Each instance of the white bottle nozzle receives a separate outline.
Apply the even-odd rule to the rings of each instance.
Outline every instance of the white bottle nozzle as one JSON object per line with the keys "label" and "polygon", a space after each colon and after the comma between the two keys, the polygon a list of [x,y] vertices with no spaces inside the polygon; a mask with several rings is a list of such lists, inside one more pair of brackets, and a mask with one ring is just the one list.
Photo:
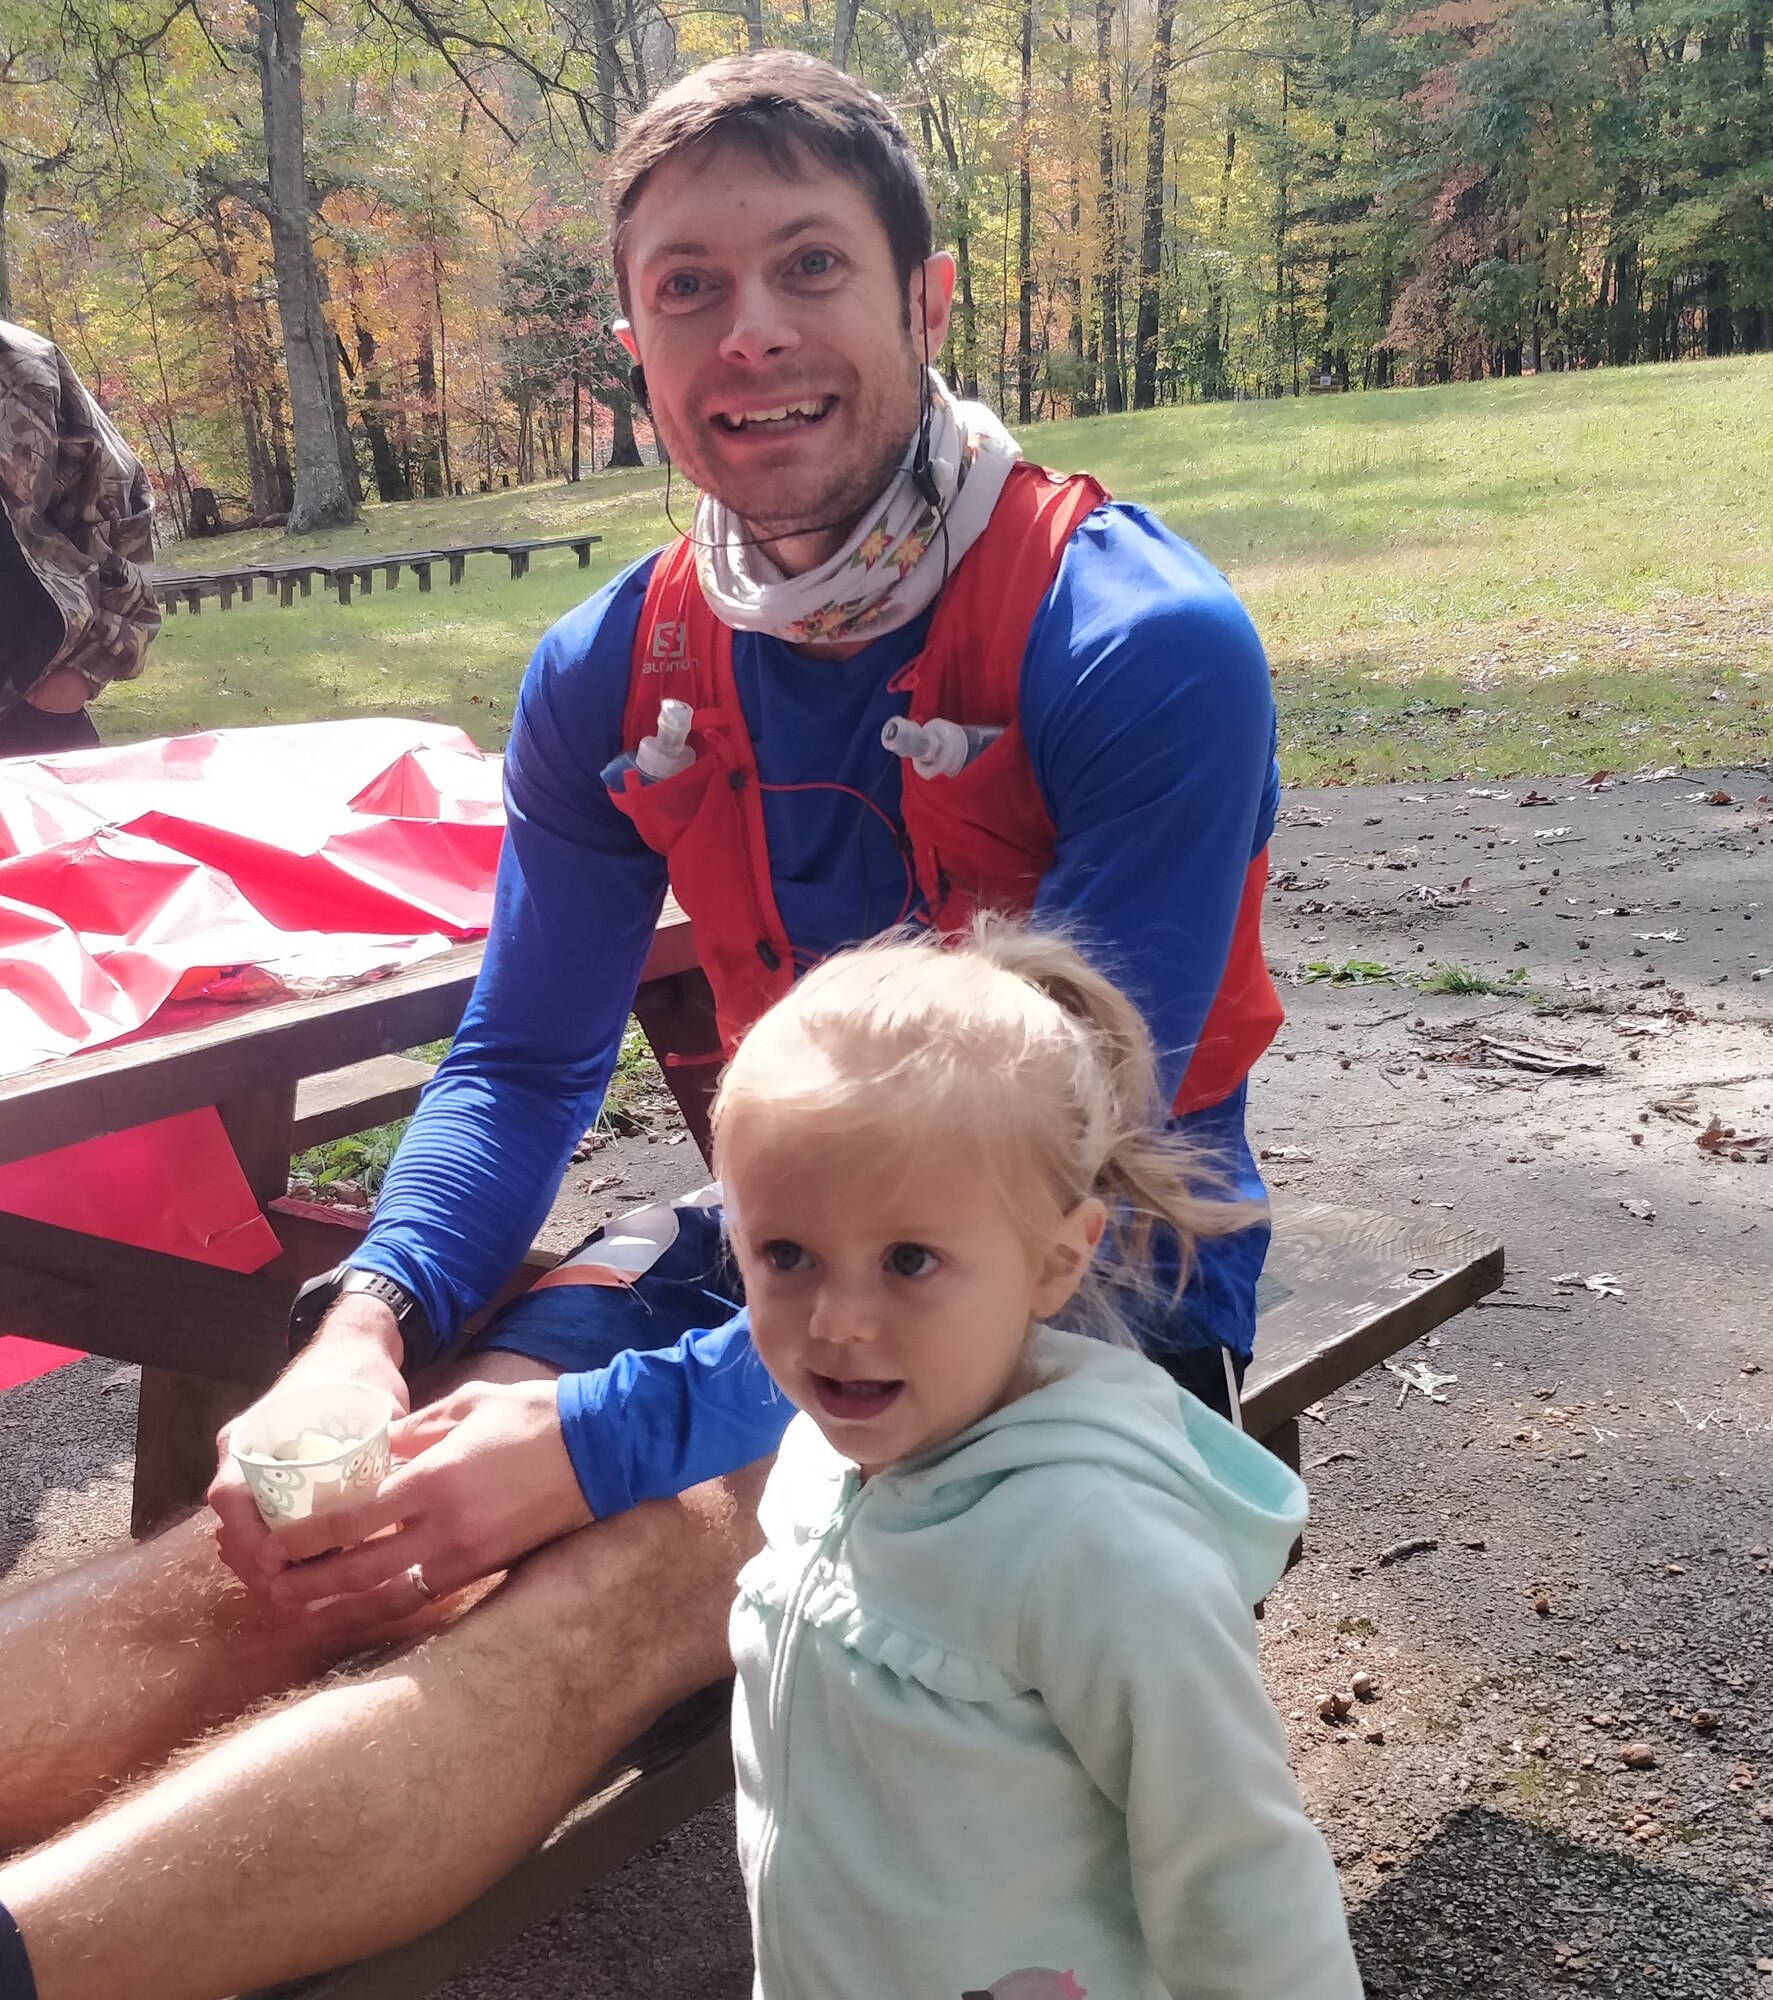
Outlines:
{"label": "white bottle nozzle", "polygon": [[926,779],[956,775],[1003,733],[999,727],[962,725],[937,716],[920,725],[905,717],[893,717],[883,725],[881,739],[884,747],[911,762],[916,775]]}
{"label": "white bottle nozzle", "polygon": [[655,733],[643,737],[635,750],[635,765],[645,778],[655,781],[676,775],[694,762],[695,753],[687,741],[692,718],[691,706],[680,700],[670,698],[661,701]]}

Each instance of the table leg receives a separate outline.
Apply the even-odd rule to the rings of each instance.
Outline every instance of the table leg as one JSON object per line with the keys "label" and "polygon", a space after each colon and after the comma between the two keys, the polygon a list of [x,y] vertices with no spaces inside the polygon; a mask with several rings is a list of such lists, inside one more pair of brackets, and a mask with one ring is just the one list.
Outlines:
{"label": "table leg", "polygon": [[[137,1423],[132,1530],[138,1537],[199,1502],[215,1471],[215,1435],[220,1426],[247,1405],[276,1375],[272,1368],[258,1384],[228,1383],[177,1371],[143,1367]],[[274,1089],[222,1104],[217,1109],[251,1191],[261,1206],[286,1193],[296,1090],[293,1080]]]}
{"label": "table leg", "polygon": [[698,968],[643,984],[636,993],[633,1011],[661,1067],[664,1079],[676,1100],[690,1134],[706,1160],[711,1157],[710,1116],[712,1096],[722,1062],[711,989],[704,973]]}
{"label": "table leg", "polygon": [[201,1499],[216,1470],[215,1438],[219,1429],[259,1393],[254,1387],[145,1366],[141,1374],[137,1419],[131,1531],[138,1539],[185,1513]]}

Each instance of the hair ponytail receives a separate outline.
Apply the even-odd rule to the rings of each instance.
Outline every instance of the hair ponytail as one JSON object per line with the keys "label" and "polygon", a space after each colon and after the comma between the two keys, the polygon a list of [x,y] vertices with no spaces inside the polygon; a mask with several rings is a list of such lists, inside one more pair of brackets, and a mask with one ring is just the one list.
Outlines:
{"label": "hair ponytail", "polygon": [[[972,947],[988,962],[1018,977],[1051,1000],[1075,1027],[1084,1074],[1078,1079],[1077,1102],[1095,1109],[1080,1132],[1078,1169],[1090,1179],[1077,1198],[1092,1194],[1106,1205],[1119,1258],[1116,1282],[1156,1293],[1155,1254],[1159,1238],[1168,1237],[1176,1250],[1176,1293],[1186,1280],[1197,1240],[1240,1230],[1263,1218],[1263,1204],[1228,1198],[1228,1177],[1206,1154],[1166,1129],[1168,1107],[1160,1093],[1153,1040],[1142,1012],[1061,930],[1041,929],[991,914],[975,919]],[[1099,1314],[1113,1310],[1104,1297],[1084,1301]]]}

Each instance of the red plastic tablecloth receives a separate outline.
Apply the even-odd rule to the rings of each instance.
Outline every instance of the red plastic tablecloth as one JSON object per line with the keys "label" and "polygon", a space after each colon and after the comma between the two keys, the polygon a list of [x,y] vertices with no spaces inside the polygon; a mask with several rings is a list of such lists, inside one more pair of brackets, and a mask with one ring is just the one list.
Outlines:
{"label": "red plastic tablecloth", "polygon": [[[497,765],[455,729],[392,719],[221,731],[49,758],[0,761],[0,1076],[139,1032],[169,999],[257,1000],[328,991],[412,962],[486,930],[503,823]],[[211,1109],[0,1167],[0,1209],[240,1271],[258,1269],[277,1249]],[[19,1377],[22,1342],[0,1339],[0,1387]]]}

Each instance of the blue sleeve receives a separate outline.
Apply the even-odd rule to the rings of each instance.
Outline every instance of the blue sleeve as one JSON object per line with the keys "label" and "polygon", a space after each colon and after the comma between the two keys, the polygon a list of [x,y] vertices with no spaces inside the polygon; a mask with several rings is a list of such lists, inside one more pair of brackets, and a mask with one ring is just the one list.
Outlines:
{"label": "blue sleeve", "polygon": [[[508,822],[485,961],[454,1044],[425,1093],[389,1173],[371,1229],[352,1263],[396,1279],[420,1300],[442,1351],[521,1259],[547,1212],[570,1153],[602,1100],[662,903],[665,867],[610,801],[599,773],[618,750],[634,634],[651,560],[630,569],[560,622],[542,641],[525,676],[504,764]],[[408,1369],[434,1357],[409,1350]]]}
{"label": "blue sleeve", "polygon": [[1154,1033],[1165,1096],[1174,1094],[1222,980],[1249,865],[1268,841],[1278,800],[1275,713],[1267,663],[1255,629],[1222,576],[1142,509],[1115,505],[1096,510],[1075,534],[1032,631],[1023,669],[1020,715],[1033,769],[1056,830],[1055,857],[1036,898],[1036,914],[1063,922],[1140,1006]]}
{"label": "blue sleeve", "polygon": [[775,1451],[795,1410],[769,1377],[751,1344],[747,1314],[743,1310],[719,1329],[690,1332],[666,1350],[624,1352],[603,1368],[560,1378],[557,1405],[569,1454],[592,1516],[601,1520],[647,1499],[666,1497],[753,1463]]}

